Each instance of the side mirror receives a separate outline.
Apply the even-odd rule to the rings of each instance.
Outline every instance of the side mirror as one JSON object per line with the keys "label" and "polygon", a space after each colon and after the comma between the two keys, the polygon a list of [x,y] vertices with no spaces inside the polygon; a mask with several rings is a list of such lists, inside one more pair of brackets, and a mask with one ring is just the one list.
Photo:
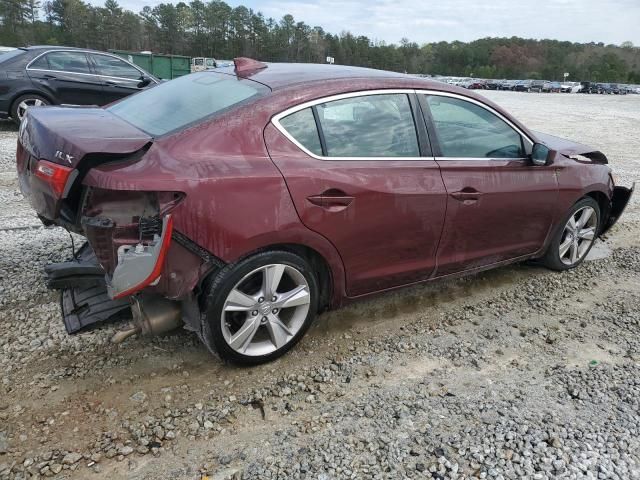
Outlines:
{"label": "side mirror", "polygon": [[149,77],[145,75],[142,75],[139,80],[141,81],[138,84],[138,88],[142,88],[148,85],[152,82],[152,79]]}
{"label": "side mirror", "polygon": [[530,158],[533,165],[539,166],[543,166],[551,164],[555,155],[555,152],[544,145],[536,142],[533,146],[532,151]]}

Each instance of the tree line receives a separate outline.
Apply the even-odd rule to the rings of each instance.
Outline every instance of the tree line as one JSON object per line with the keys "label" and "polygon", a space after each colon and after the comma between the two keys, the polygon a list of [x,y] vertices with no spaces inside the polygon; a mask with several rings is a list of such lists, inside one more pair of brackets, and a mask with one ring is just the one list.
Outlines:
{"label": "tree line", "polygon": [[373,41],[365,36],[357,36],[347,31],[336,34],[327,32],[320,26],[310,26],[288,14],[277,20],[243,6],[233,8],[222,0],[162,3],[154,7],[146,6],[138,13],[123,9],[115,0],[107,0],[102,8],[77,0],[0,0],[0,45],[13,46],[44,44],[73,46],[105,50],[115,49],[230,59],[239,56],[247,56],[265,61],[324,62],[327,56],[333,56],[337,63],[413,73],[467,76],[482,78],[532,78],[560,80],[564,72],[570,73],[570,79],[605,82],[640,83],[640,49],[627,42],[620,46],[597,43],[584,44],[552,40],[537,40],[518,38],[485,38],[470,42],[440,42],[421,45],[404,38],[397,45]]}

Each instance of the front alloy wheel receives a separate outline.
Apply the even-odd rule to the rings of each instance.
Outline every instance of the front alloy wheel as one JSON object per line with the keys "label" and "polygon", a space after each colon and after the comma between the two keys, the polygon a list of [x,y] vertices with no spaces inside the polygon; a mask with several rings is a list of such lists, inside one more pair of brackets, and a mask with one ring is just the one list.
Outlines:
{"label": "front alloy wheel", "polygon": [[600,209],[598,204],[592,197],[584,197],[572,206],[552,238],[545,254],[541,260],[544,265],[554,270],[566,270],[578,266],[585,258],[594,244],[597,237],[600,224]]}
{"label": "front alloy wheel", "polygon": [[570,266],[575,264],[584,257],[594,242],[597,228],[597,215],[594,209],[590,206],[584,206],[571,215],[564,229],[562,239],[559,246],[559,257],[564,264]]}
{"label": "front alloy wheel", "polygon": [[256,364],[267,362],[282,355],[297,343],[311,324],[318,310],[318,286],[315,273],[304,258],[290,252],[275,251],[260,253],[234,264],[228,265],[219,271],[208,286],[205,301],[203,333],[205,342],[224,359],[237,363]]}

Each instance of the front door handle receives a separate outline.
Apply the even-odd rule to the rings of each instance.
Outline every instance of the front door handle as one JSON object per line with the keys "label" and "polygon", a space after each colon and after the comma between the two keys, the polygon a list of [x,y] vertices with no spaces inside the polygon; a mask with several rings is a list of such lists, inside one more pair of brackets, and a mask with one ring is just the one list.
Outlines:
{"label": "front door handle", "polygon": [[466,188],[460,191],[450,193],[450,196],[458,200],[477,200],[484,194],[474,189],[466,189]]}
{"label": "front door handle", "polygon": [[451,197],[462,202],[466,205],[472,204],[478,201],[483,194],[483,193],[471,188],[466,187],[460,191],[450,193]]}

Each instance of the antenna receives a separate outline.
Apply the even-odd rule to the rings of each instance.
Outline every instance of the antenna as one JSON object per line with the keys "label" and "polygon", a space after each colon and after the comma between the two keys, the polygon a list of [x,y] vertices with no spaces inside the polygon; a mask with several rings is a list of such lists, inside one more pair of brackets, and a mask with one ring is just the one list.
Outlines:
{"label": "antenna", "polygon": [[234,59],[235,70],[236,74],[239,74],[266,68],[269,66],[262,62],[246,57],[239,57]]}

